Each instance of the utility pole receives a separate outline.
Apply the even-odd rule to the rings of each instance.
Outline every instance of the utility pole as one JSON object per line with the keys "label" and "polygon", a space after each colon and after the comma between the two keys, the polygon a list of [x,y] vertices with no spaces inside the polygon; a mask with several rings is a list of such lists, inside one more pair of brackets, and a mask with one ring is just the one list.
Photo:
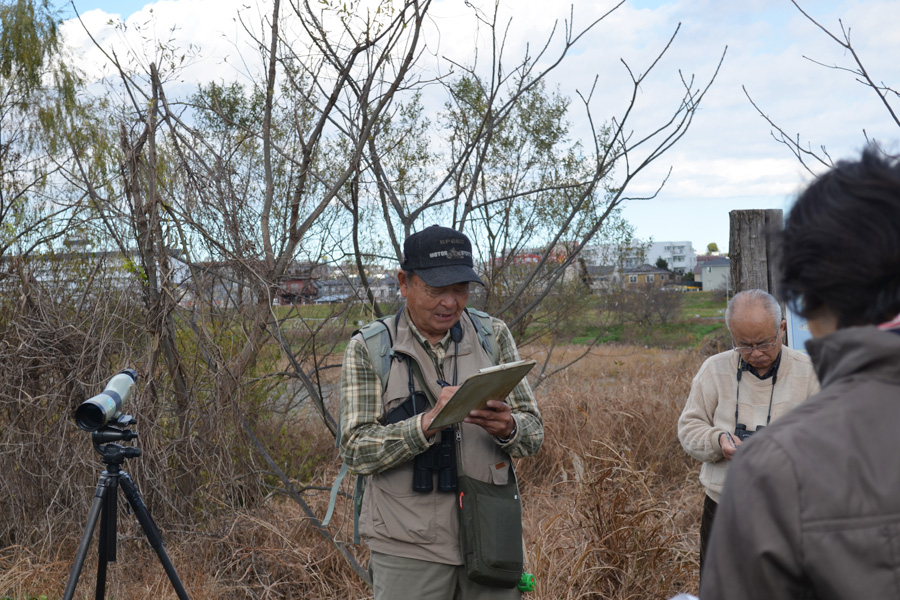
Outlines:
{"label": "utility pole", "polygon": [[731,285],[733,293],[751,289],[762,289],[776,296],[775,249],[771,234],[783,230],[783,211],[779,209],[739,210],[730,211],[730,231],[729,250]]}

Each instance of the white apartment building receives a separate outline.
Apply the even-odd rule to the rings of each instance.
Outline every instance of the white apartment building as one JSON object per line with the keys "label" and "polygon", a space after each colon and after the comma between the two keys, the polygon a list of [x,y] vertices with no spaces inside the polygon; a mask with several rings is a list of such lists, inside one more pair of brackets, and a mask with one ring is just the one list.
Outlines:
{"label": "white apartment building", "polygon": [[682,274],[692,272],[697,263],[696,254],[690,241],[664,241],[660,242],[652,242],[649,246],[646,253],[646,263],[654,265],[660,257],[666,260],[669,270],[675,272]]}

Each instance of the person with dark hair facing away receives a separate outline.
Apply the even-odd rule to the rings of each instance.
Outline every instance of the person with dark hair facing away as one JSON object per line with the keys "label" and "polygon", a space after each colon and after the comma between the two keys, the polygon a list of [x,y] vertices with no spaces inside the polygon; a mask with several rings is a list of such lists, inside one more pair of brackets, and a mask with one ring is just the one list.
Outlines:
{"label": "person with dark hair facing away", "polygon": [[703,364],[694,378],[690,393],[678,422],[678,436],[685,451],[694,458],[702,462],[700,481],[705,490],[700,530],[700,561],[701,571],[707,555],[707,542],[715,517],[718,500],[732,459],[745,441],[818,391],[818,383],[808,356],[783,344],[785,328],[781,307],[775,298],[763,290],[755,289],[740,292],[733,297],[725,310],[725,323],[731,334],[733,349],[710,357]]}
{"label": "person with dark hair facing away", "polygon": [[783,234],[779,292],[794,310],[807,319],[813,337],[806,345],[822,386],[821,392],[755,437],[732,465],[713,529],[700,591],[701,599],[793,599],[850,600],[900,598],[900,454],[897,450],[900,414],[900,163],[870,146],[857,161],[841,162],[816,180],[800,195],[788,216]]}
{"label": "person with dark hair facing away", "polygon": [[[367,325],[350,340],[344,355],[341,377],[340,453],[350,470],[366,478],[358,529],[370,550],[369,570],[372,576],[375,600],[504,600],[522,597],[517,585],[470,579],[460,538],[461,507],[470,499],[457,494],[457,467],[464,468],[465,477],[496,486],[509,486],[514,480],[511,458],[533,455],[541,448],[544,433],[542,419],[527,380],[523,379],[505,399],[489,399],[487,409],[471,411],[464,421],[449,428],[431,429],[431,422],[465,379],[482,368],[520,360],[510,329],[500,320],[467,308],[470,283],[483,283],[475,272],[470,240],[459,231],[435,225],[411,235],[404,242],[404,256],[397,278],[405,304],[395,316]],[[511,529],[517,529],[517,539],[501,538],[502,521],[515,517],[503,515],[478,533],[507,557],[521,554],[521,516]],[[387,339],[378,351],[369,349],[377,335]],[[378,365],[389,363],[379,376]],[[443,453],[425,462],[436,451]]]}

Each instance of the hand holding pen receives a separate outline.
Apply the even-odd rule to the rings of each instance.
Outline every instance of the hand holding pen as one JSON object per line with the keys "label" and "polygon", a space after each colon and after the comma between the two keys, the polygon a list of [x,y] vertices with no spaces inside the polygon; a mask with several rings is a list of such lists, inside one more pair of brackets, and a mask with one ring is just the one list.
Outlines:
{"label": "hand holding pen", "polygon": [[[720,434],[719,439],[720,446],[722,450],[723,455],[726,460],[732,460],[737,449],[741,442],[734,439],[730,432],[726,431],[722,434]],[[723,443],[722,437],[723,435],[727,437],[727,442]]]}

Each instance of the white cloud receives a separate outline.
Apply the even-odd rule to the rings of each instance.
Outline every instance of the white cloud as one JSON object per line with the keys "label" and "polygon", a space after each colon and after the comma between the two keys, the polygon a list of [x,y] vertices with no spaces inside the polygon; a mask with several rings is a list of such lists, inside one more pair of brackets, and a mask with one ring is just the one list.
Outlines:
{"label": "white cloud", "polygon": [[117,15],[111,15],[101,10],[89,10],[82,15],[84,26],[73,19],[63,24],[63,32],[69,43],[82,58],[81,64],[91,77],[110,74],[109,62],[92,42],[85,30],[89,31],[101,48],[108,53],[115,52],[120,59],[130,56],[145,62],[162,62],[166,56],[161,47],[167,46],[177,50],[173,54],[177,63],[183,55],[186,59],[177,73],[180,79],[193,84],[210,81],[239,79],[259,68],[256,48],[244,28],[257,29],[265,11],[260,13],[255,2],[252,7],[242,0],[163,0],[153,3],[149,3],[123,20]]}
{"label": "white cloud", "polygon": [[[575,91],[588,92],[595,76],[599,77],[591,109],[599,122],[622,114],[632,90],[622,59],[637,73],[645,70],[681,22],[681,29],[671,49],[639,92],[634,127],[640,132],[667,117],[682,95],[679,71],[701,83],[710,77],[726,44],[729,51],[720,73],[687,135],[634,185],[634,194],[652,192],[671,165],[673,177],[658,198],[626,210],[642,237],[661,239],[691,239],[700,247],[715,239],[722,248],[727,242],[727,211],[742,208],[786,208],[806,176],[787,150],[770,137],[770,129],[744,96],[744,85],[761,108],[792,135],[798,133],[815,147],[825,143],[835,158],[851,156],[864,144],[863,130],[895,147],[900,131],[874,93],[855,82],[851,74],[814,65],[804,55],[823,63],[852,67],[851,57],[797,11],[788,0],[672,0],[652,3],[629,1],[583,38],[549,81],[573,101],[571,117],[577,134],[587,127]],[[105,25],[110,16],[96,10],[83,14],[85,24],[104,48],[145,47],[146,39],[199,45],[200,55],[179,75],[186,83],[235,78],[244,80],[260,69],[258,54],[235,17],[240,9],[247,22],[257,29],[270,4],[246,0],[161,0],[128,17],[124,31]],[[876,80],[900,88],[900,37],[895,30],[900,18],[900,4],[893,0],[800,0],[809,13],[833,31],[839,31],[839,19],[851,29],[851,39]],[[501,24],[510,22],[505,49],[508,67],[518,61],[528,43],[533,56],[543,46],[555,20],[558,30],[542,65],[560,50],[565,20],[570,17],[569,3],[556,4],[542,0],[501,0]],[[475,26],[471,10],[458,0],[435,0],[430,14],[433,28],[425,39],[431,53],[469,63],[477,46],[482,57],[491,49],[486,28]],[[78,25],[70,22],[63,28],[85,65],[101,65],[105,62]],[[617,4],[616,0],[574,0],[575,27],[583,27]],[[489,15],[495,1],[472,0]]]}

